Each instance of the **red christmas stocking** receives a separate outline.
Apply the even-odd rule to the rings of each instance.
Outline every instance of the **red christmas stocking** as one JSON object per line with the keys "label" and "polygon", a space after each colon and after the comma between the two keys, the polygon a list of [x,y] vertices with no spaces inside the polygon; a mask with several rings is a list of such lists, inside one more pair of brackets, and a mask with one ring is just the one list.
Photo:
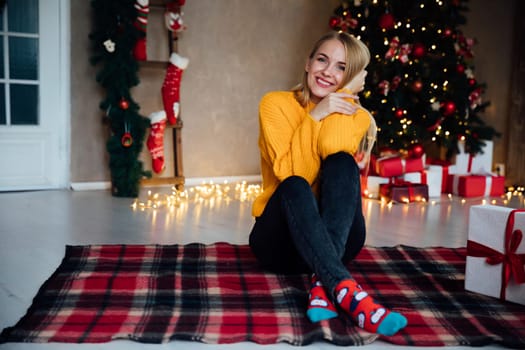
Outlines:
{"label": "red christmas stocking", "polygon": [[164,111],[161,111],[153,113],[149,115],[151,127],[150,134],[146,142],[147,146],[152,158],[152,168],[155,173],[161,173],[164,169],[164,131],[166,127],[166,115]]}
{"label": "red christmas stocking", "polygon": [[161,90],[164,109],[169,123],[173,125],[176,124],[180,109],[180,85],[183,71],[189,65],[189,59],[181,56],[174,52],[171,55],[169,60],[170,64],[169,64]]}
{"label": "red christmas stocking", "polygon": [[147,60],[146,38],[148,17],[149,9],[149,0],[135,0],[135,5],[134,5],[137,10],[137,17],[134,23],[135,27],[144,34],[140,37],[138,39],[133,50],[133,53],[136,60],[143,61]]}

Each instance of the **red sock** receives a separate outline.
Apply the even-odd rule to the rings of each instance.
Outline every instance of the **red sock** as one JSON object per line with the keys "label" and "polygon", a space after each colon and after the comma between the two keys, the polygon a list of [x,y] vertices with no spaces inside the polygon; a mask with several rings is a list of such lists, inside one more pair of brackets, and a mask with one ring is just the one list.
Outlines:
{"label": "red sock", "polygon": [[406,318],[402,315],[396,312],[391,311],[385,307],[375,302],[372,297],[365,292],[361,288],[354,280],[349,279],[341,282],[336,287],[335,292],[338,303],[344,311],[348,313],[359,326],[367,331],[390,336],[406,326],[407,322]]}
{"label": "red sock", "polygon": [[181,56],[174,52],[170,56],[170,61],[161,90],[164,108],[169,123],[173,125],[176,124],[180,109],[179,100],[180,102],[180,85],[183,71],[189,65],[189,59]]}
{"label": "red sock", "polygon": [[317,278],[315,274],[313,274],[311,280],[312,285],[311,286],[309,297],[309,301],[307,311],[307,315],[311,322],[318,322],[322,320],[330,319],[338,316],[336,309],[332,302],[328,297],[325,289],[321,282]]}
{"label": "red sock", "polygon": [[166,115],[164,111],[160,111],[152,113],[149,117],[150,119],[151,128],[149,136],[146,143],[148,149],[151,155],[152,161],[152,168],[155,173],[161,173],[164,169],[164,132],[166,125]]}
{"label": "red sock", "polygon": [[140,30],[144,34],[140,37],[139,37],[134,47],[133,52],[135,59],[141,61],[146,61],[147,57],[146,39],[147,27],[149,8],[149,0],[136,0],[134,5],[137,10],[138,15],[134,23],[135,27]]}

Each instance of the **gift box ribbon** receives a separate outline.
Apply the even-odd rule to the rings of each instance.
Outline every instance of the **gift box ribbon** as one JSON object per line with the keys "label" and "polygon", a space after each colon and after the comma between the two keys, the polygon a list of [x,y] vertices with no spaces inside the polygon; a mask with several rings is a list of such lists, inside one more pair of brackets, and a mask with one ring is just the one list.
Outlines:
{"label": "gift box ribbon", "polygon": [[516,209],[511,211],[507,220],[505,231],[505,237],[504,254],[496,250],[471,240],[467,240],[467,255],[475,257],[485,257],[488,264],[493,265],[503,264],[502,273],[502,280],[500,292],[500,299],[505,300],[506,296],[506,288],[512,276],[517,284],[521,284],[525,283],[525,254],[516,254],[517,250],[523,238],[523,234],[521,230],[514,230],[515,213],[521,212],[525,212],[525,209]]}
{"label": "gift box ribbon", "polygon": [[429,165],[437,165],[442,167],[441,188],[441,193],[446,193],[447,191],[447,182],[449,171],[449,167],[452,165],[450,161],[438,159],[430,159],[428,162]]}

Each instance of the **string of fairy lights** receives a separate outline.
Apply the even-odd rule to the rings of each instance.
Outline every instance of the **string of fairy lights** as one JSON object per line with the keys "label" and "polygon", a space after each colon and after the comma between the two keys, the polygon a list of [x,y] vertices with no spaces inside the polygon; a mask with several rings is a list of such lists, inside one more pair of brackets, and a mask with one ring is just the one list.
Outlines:
{"label": "string of fairy lights", "polygon": [[233,201],[246,202],[252,202],[262,191],[262,186],[259,184],[248,183],[247,181],[241,181],[232,185],[227,180],[220,184],[210,181],[185,189],[178,189],[174,185],[169,193],[154,192],[148,189],[145,199],[136,198],[131,205],[132,210],[153,210],[165,208],[168,209],[175,209],[189,203],[198,204],[207,204],[220,202],[227,204]]}
{"label": "string of fairy lights", "polygon": [[[447,202],[458,201],[462,204],[481,204],[483,205],[488,204],[505,206],[521,208],[525,208],[525,187],[522,186],[512,187],[508,187],[504,195],[497,197],[472,197],[468,198],[455,196],[449,193],[444,196],[431,198],[428,201],[424,198],[420,197],[416,198],[411,201],[407,198],[402,198],[400,202],[396,202],[382,198],[378,199],[382,206],[392,207],[394,204],[399,203],[407,204],[416,202],[417,203],[427,203],[431,205],[437,205],[443,203],[443,197]],[[375,199],[372,197],[367,197],[370,199]]]}
{"label": "string of fairy lights", "polygon": [[[246,181],[242,181],[232,184],[226,181],[222,183],[217,183],[210,181],[185,189],[179,189],[172,187],[169,193],[156,192],[148,190],[144,199],[135,198],[130,207],[135,211],[160,210],[164,209],[173,210],[180,208],[185,207],[189,204],[200,205],[206,205],[219,208],[218,203],[227,205],[234,201],[250,204],[258,195],[262,193],[262,186],[257,183],[249,183]],[[520,207],[525,208],[525,186],[509,186],[504,195],[497,197],[485,197],[465,198],[456,196],[449,194],[427,200],[423,198],[413,201],[406,200],[401,202],[388,201],[383,198],[376,198],[365,195],[365,198],[378,203],[382,206],[391,207],[397,203],[404,205],[415,203],[430,205],[439,205],[445,201],[448,202],[458,201],[462,204],[487,204]]]}

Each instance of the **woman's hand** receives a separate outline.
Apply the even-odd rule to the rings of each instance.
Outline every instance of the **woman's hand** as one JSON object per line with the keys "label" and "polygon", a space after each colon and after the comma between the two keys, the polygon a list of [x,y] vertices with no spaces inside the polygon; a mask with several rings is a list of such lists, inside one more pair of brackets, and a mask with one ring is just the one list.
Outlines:
{"label": "woman's hand", "polygon": [[360,99],[357,95],[341,92],[335,92],[329,94],[320,101],[315,108],[310,111],[310,114],[315,120],[320,121],[329,115],[333,113],[340,113],[344,114],[351,115],[355,113],[358,107],[354,104],[344,99],[349,98],[356,100]]}
{"label": "woman's hand", "polygon": [[357,74],[345,87],[345,89],[351,92],[356,94],[364,90],[365,84],[365,80],[368,72],[364,69],[357,73]]}

